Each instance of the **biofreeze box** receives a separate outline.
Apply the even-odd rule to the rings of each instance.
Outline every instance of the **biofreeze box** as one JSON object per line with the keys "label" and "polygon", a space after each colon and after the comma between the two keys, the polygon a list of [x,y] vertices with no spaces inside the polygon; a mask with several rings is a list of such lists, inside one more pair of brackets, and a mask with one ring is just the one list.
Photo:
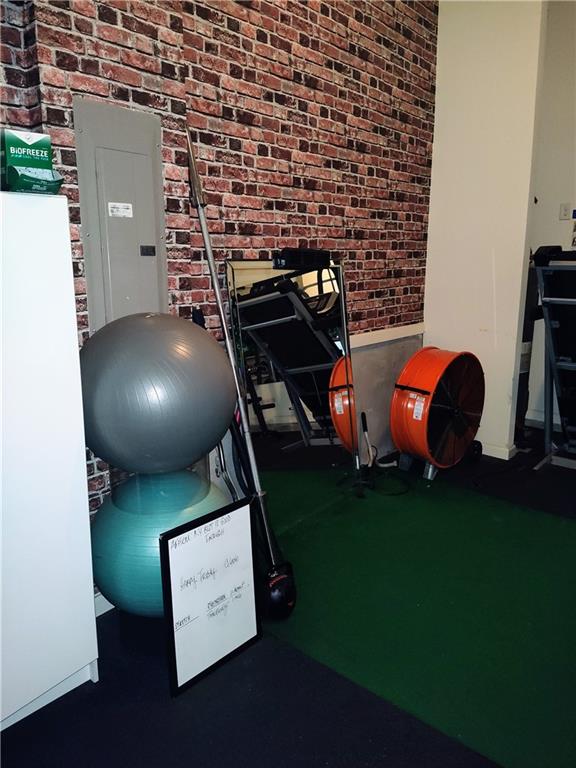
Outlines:
{"label": "biofreeze box", "polygon": [[52,155],[50,135],[5,128],[2,132],[0,144],[1,158],[1,186],[3,190],[57,194],[64,179],[52,169]]}

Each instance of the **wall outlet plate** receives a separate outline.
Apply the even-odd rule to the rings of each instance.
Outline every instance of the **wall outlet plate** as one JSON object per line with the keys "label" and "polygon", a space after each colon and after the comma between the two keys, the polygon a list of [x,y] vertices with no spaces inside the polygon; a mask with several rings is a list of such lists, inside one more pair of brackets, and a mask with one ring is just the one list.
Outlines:
{"label": "wall outlet plate", "polygon": [[570,220],[572,211],[570,203],[561,203],[559,211],[559,220]]}

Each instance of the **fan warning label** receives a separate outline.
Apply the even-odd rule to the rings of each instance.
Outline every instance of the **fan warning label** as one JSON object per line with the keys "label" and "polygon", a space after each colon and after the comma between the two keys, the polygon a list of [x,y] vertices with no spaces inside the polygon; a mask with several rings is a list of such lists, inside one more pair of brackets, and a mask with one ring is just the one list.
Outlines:
{"label": "fan warning label", "polygon": [[416,420],[421,421],[422,419],[424,407],[425,397],[416,395],[415,399],[413,411],[413,419]]}

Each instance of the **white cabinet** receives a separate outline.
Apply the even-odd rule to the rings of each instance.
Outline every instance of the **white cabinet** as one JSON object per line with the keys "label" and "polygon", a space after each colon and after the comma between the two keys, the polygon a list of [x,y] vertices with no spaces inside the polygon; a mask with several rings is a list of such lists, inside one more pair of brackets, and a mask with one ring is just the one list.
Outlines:
{"label": "white cabinet", "polygon": [[2,286],[2,388],[1,615],[1,720],[4,728],[87,680],[97,680],[97,654],[80,376],[67,198],[2,192],[0,196],[0,215]]}

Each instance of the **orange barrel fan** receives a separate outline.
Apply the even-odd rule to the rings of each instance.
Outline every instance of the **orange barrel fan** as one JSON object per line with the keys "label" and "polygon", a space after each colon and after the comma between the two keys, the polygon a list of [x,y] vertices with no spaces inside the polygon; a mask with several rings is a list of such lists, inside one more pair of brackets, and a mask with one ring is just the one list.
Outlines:
{"label": "orange barrel fan", "polygon": [[403,369],[396,383],[391,405],[390,422],[392,438],[399,451],[419,457],[439,468],[448,468],[459,462],[476,435],[480,422],[484,401],[485,388],[483,370],[477,358],[469,352],[454,352],[433,347],[424,347],[411,357]]}
{"label": "orange barrel fan", "polygon": [[332,371],[329,383],[329,403],[331,417],[337,434],[343,445],[349,452],[353,452],[357,447],[357,433],[354,394],[352,379],[352,370],[350,358],[346,356],[338,359]]}

